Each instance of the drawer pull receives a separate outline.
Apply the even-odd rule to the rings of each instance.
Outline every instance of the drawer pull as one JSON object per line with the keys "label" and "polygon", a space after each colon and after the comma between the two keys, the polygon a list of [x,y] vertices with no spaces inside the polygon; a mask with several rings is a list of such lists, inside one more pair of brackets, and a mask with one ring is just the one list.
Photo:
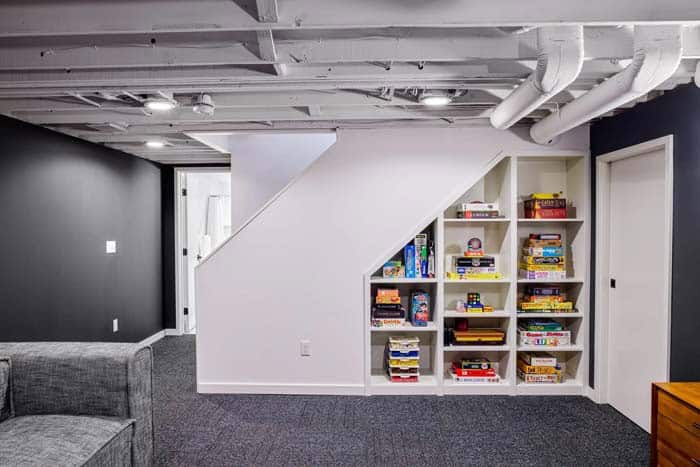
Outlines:
{"label": "drawer pull", "polygon": [[699,460],[695,458],[691,458],[691,460],[695,465],[700,466],[700,460]]}
{"label": "drawer pull", "polygon": [[700,430],[700,423],[698,422],[694,422],[693,425],[694,428]]}

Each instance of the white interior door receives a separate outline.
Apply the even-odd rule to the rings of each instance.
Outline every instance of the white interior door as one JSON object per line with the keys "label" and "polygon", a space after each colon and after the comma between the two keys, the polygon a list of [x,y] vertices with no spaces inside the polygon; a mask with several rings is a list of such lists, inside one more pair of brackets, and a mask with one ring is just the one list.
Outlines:
{"label": "white interior door", "polygon": [[610,187],[609,225],[610,229],[609,270],[611,280],[609,294],[608,375],[608,399],[611,405],[646,430],[650,430],[651,382],[668,380],[669,343],[668,288],[668,270],[666,221],[667,217],[665,151],[656,150],[610,163],[609,175]]}

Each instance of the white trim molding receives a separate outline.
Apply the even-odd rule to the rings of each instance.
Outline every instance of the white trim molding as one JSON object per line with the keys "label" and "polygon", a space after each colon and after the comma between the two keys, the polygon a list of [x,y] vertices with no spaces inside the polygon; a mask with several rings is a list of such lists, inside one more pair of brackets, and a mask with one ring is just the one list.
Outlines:
{"label": "white trim molding", "polygon": [[301,395],[337,395],[358,396],[365,395],[365,387],[361,384],[314,384],[292,383],[198,383],[197,388],[197,393],[210,394],[268,394]]}
{"label": "white trim molding", "polygon": [[161,330],[150,336],[144,339],[137,344],[140,346],[149,346],[153,344],[163,338],[166,334],[166,330]]}
{"label": "white trim molding", "polygon": [[608,259],[610,219],[609,205],[610,201],[610,164],[616,161],[641,155],[654,151],[663,150],[665,154],[665,204],[666,218],[658,221],[665,225],[664,238],[664,261],[666,276],[661,288],[667,291],[664,301],[663,311],[667,314],[668,325],[666,330],[667,354],[667,380],[670,372],[670,351],[672,264],[673,231],[673,135],[668,135],[602,155],[596,158],[596,229],[595,238],[596,242],[595,265],[595,329],[594,382],[595,388],[589,396],[597,403],[608,403],[608,386],[609,312],[608,308],[609,300],[609,263]]}

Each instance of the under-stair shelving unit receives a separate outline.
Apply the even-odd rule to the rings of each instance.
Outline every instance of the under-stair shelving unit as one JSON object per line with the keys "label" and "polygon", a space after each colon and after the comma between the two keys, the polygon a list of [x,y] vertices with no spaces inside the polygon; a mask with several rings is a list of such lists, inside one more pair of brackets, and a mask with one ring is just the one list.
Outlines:
{"label": "under-stair shelving unit", "polygon": [[[460,394],[541,395],[582,395],[588,376],[588,356],[589,232],[589,156],[578,153],[552,155],[518,155],[502,157],[480,180],[447,206],[438,207],[436,217],[427,226],[419,227],[413,234],[426,231],[435,243],[436,277],[428,279],[386,279],[381,277],[384,262],[401,257],[403,247],[398,245],[396,254],[380,262],[365,276],[366,370],[366,395],[415,394],[454,395]],[[525,347],[517,345],[517,321],[526,315],[517,311],[518,294],[529,284],[538,282],[518,278],[519,257],[524,239],[534,232],[561,233],[567,259],[567,279],[546,282],[559,284],[574,303],[576,313],[526,313],[531,318],[549,317],[561,322],[572,334],[571,345],[560,347]],[[395,285],[400,291],[402,304],[407,308],[411,291],[418,289],[430,292],[431,320],[427,327],[371,328],[372,299],[381,285]],[[384,347],[391,334],[417,336],[420,340],[420,375],[418,383],[395,383],[390,381],[384,369]],[[467,238],[481,237],[486,254],[494,257],[502,278],[490,280],[462,280],[446,278],[447,262],[451,255],[460,254]],[[526,384],[518,379],[516,369],[518,352],[543,351],[555,354],[564,364],[565,378],[561,384]],[[524,219],[522,201],[530,192],[563,192],[570,205],[567,219],[545,220]],[[444,329],[458,319],[468,319],[470,328],[499,328],[506,333],[505,345],[445,345]],[[485,357],[498,362],[499,383],[455,383],[448,370],[452,362],[463,357]],[[502,217],[493,219],[457,219],[455,208],[456,204],[471,201],[498,202]],[[480,292],[483,303],[495,307],[492,313],[468,313],[456,311],[456,301],[465,297],[468,292]],[[412,236],[407,236],[406,243],[411,242]]]}

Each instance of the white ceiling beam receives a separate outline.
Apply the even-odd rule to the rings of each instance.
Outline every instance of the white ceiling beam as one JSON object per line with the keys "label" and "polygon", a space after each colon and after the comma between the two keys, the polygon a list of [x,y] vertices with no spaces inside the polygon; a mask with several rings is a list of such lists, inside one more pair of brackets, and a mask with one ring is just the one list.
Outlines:
{"label": "white ceiling beam", "polygon": [[258,16],[258,20],[263,23],[275,23],[279,21],[278,6],[276,0],[256,0],[257,12]]}
{"label": "white ceiling beam", "polygon": [[283,64],[277,64],[278,57],[275,46],[273,35],[271,30],[266,30],[264,31],[257,31],[257,38],[259,50],[260,59],[266,62],[275,63],[274,68],[277,75],[283,76],[287,74],[287,65]]}
{"label": "white ceiling beam", "polygon": [[[297,63],[309,64],[351,62],[461,62],[478,59],[489,60],[537,60],[536,36],[534,32],[517,35],[470,35],[449,30],[440,35],[436,30],[427,36],[419,31],[403,31],[395,37],[375,36],[343,39],[325,38],[297,40],[273,40],[273,33],[268,30],[257,33],[260,52],[257,56],[245,42],[220,38],[195,41],[187,34],[169,35],[167,41],[158,40],[155,45],[150,45],[141,35],[130,42],[128,37],[120,37],[119,41],[98,43],[85,38],[56,46],[49,43],[15,44],[0,44],[0,70],[66,70],[120,68],[138,68],[241,65],[281,65]],[[619,60],[631,58],[634,51],[631,31],[626,28],[587,28],[585,32],[585,59]],[[689,27],[683,30],[684,58],[700,58],[700,27]],[[198,37],[202,34],[191,34]]]}
{"label": "white ceiling beam", "polygon": [[[364,92],[336,91],[307,91],[215,94],[211,94],[217,109],[258,107],[301,107],[324,106],[418,106],[422,105],[415,98],[400,94],[395,94],[390,101]],[[71,111],[94,112],[98,110],[91,105],[74,101],[69,98],[43,99],[33,98],[23,99],[0,99],[0,112],[9,113],[15,111],[42,111],[46,112]],[[471,90],[466,94],[455,99],[450,105],[478,104],[497,104],[501,100],[489,92],[479,90]],[[101,104],[101,110],[138,114],[142,113],[141,107],[130,106],[109,101]],[[189,105],[189,98],[175,96],[183,107]]]}
{"label": "white ceiling beam", "polygon": [[0,37],[12,37],[102,34],[133,32],[180,31],[197,30],[202,31],[288,29],[319,29],[409,27],[512,27],[562,24],[607,25],[625,24],[700,23],[700,3],[695,0],[591,0],[575,3],[558,0],[530,0],[525,7],[520,0],[442,2],[439,6],[432,2],[416,2],[402,6],[392,2],[371,2],[360,4],[345,0],[285,0],[279,7],[278,22],[262,22],[233,0],[200,0],[196,2],[173,0],[145,0],[129,3],[128,8],[119,2],[65,2],[57,5],[53,2],[29,2],[17,0],[9,0],[2,3],[0,10]]}
{"label": "white ceiling beam", "polygon": [[488,116],[489,109],[477,107],[458,107],[453,106],[438,109],[389,107],[362,107],[358,108],[338,107],[326,107],[322,113],[316,116],[310,116],[304,108],[276,108],[218,109],[214,116],[203,116],[195,113],[188,109],[181,109],[162,115],[125,115],[120,112],[103,111],[95,114],[80,112],[18,112],[13,115],[23,120],[42,125],[71,124],[97,124],[115,121],[125,121],[130,125],[142,125],[208,123],[292,120],[354,120],[377,119],[422,119],[445,118],[471,118]]}

